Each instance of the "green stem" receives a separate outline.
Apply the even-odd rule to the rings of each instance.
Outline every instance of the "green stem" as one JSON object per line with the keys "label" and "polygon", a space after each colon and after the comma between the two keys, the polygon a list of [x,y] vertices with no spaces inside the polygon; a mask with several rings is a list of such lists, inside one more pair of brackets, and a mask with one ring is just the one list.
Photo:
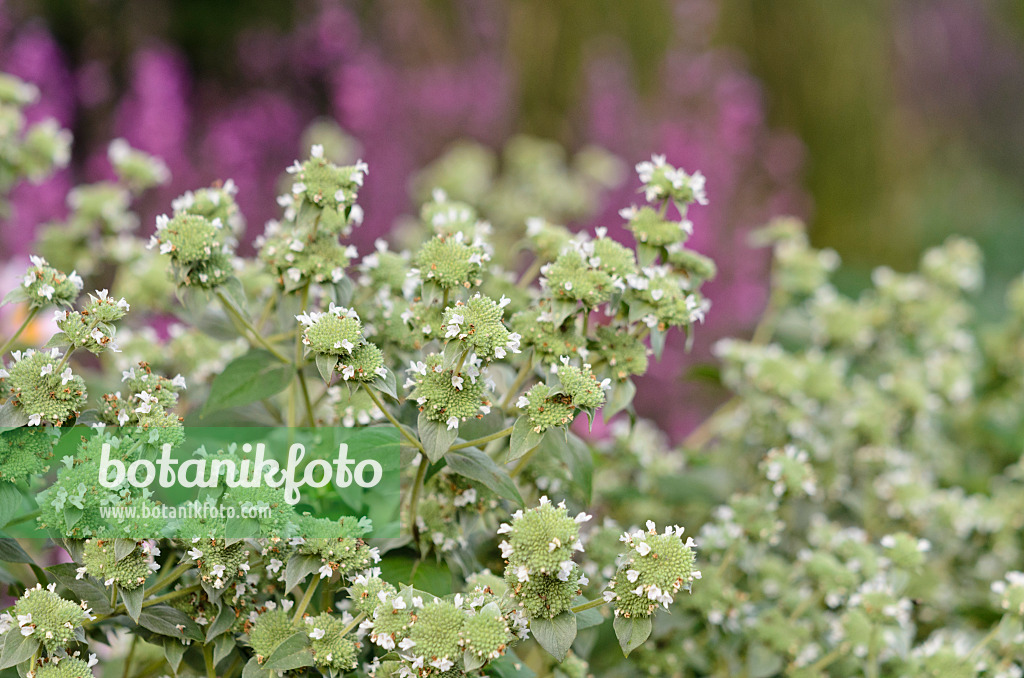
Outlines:
{"label": "green stem", "polygon": [[350,632],[359,625],[358,624],[367,616],[363,613],[359,613],[351,622],[342,629],[341,634],[343,636]]}
{"label": "green stem", "polygon": [[539,273],[543,265],[542,259],[538,256],[524,272],[517,283],[517,287],[521,289],[526,289]]}
{"label": "green stem", "polygon": [[572,613],[578,613],[587,610],[599,607],[607,602],[603,598],[599,598],[580,605],[571,608]]}
{"label": "green stem", "polygon": [[320,581],[319,576],[315,576],[309,584],[302,598],[296,607],[295,613],[293,617],[293,622],[298,623],[302,618],[311,601],[315,591]]}
{"label": "green stem", "polygon": [[195,584],[190,586],[172,591],[143,602],[142,608],[146,608],[154,605],[181,597],[198,591],[202,588],[200,584]]}
{"label": "green stem", "polygon": [[525,381],[526,381],[532,372],[533,364],[533,353],[531,351],[524,362],[501,404],[501,410],[507,410],[512,400]]}
{"label": "green stem", "polygon": [[449,288],[444,288],[443,290],[442,309],[447,308],[449,300]]}
{"label": "green stem", "polygon": [[589,308],[585,308],[582,315],[582,330],[581,335],[584,339],[587,337],[589,326],[589,320],[590,310]]}
{"label": "green stem", "polygon": [[287,358],[277,349],[263,338],[251,322],[235,309],[233,305],[229,302],[222,292],[218,291],[215,294],[229,313],[240,322],[245,329],[252,335],[252,338],[247,338],[251,344],[255,342],[263,347],[271,353],[275,358],[284,363],[291,363],[292,361]]}
{"label": "green stem", "polygon": [[158,579],[149,589],[151,591],[157,591],[173,583],[192,567],[192,563],[182,563],[168,573],[163,577]]}
{"label": "green stem", "polygon": [[510,476],[514,478],[525,469],[529,462],[537,452],[540,446],[538,445],[528,451],[519,459],[517,464],[510,473]]}
{"label": "green stem", "polygon": [[425,452],[422,444],[408,433],[390,413],[367,383],[363,382],[362,385],[364,389],[373,401],[376,406],[382,411],[384,415],[406,438],[412,445],[422,452]]}
{"label": "green stem", "polygon": [[461,370],[468,355],[469,349],[467,348],[461,356],[457,366],[454,372],[455,375],[461,374]]}
{"label": "green stem", "polygon": [[0,356],[4,355],[35,317],[38,313],[40,309],[39,307],[33,307],[29,312],[21,325],[9,339],[0,348]]}
{"label": "green stem", "polygon": [[482,445],[509,435],[512,431],[514,427],[510,426],[498,432],[479,438],[454,445],[449,448],[449,451],[462,449]]}
{"label": "green stem", "polygon": [[133,657],[136,650],[136,646],[138,639],[138,635],[133,635],[129,650],[124,663],[122,675],[125,676],[130,676],[130,668]]}
{"label": "green stem", "polygon": [[217,678],[216,675],[213,656],[213,647],[212,643],[206,643],[203,647],[203,652],[206,674],[207,678]]}
{"label": "green stem", "polygon": [[420,462],[410,498],[409,511],[410,530],[414,540],[418,542],[419,535],[419,531],[416,520],[420,493],[429,464],[429,459],[425,453],[421,451]]}

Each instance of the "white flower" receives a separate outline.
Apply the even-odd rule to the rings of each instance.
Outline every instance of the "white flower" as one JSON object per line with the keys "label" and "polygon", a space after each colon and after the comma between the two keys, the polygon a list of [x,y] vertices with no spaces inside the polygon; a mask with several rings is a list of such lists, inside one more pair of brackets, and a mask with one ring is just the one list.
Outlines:
{"label": "white flower", "polygon": [[41,426],[42,415],[41,413],[37,413],[29,416],[28,423],[29,426]]}
{"label": "white flower", "polygon": [[53,293],[55,292],[55,288],[47,284],[42,284],[37,291],[39,296],[47,298],[48,300],[52,300]]}
{"label": "white flower", "polygon": [[156,397],[152,396],[146,391],[142,391],[137,394],[138,399],[142,401],[142,404],[134,410],[137,413],[147,413],[151,412],[152,404],[157,401]]}
{"label": "white flower", "polygon": [[310,638],[319,640],[323,638],[326,634],[325,630],[320,628],[314,628],[309,634]]}
{"label": "white flower", "polygon": [[446,422],[447,430],[458,429],[459,423],[459,419],[454,416],[448,418]]}
{"label": "white flower", "polygon": [[81,580],[86,576],[87,572],[87,568],[83,566],[83,567],[76,568],[76,580]]}
{"label": "white flower", "polygon": [[631,583],[635,583],[640,575],[640,572],[635,570],[630,569],[626,571],[627,580]]}
{"label": "white flower", "polygon": [[310,154],[312,158],[323,158],[324,152],[323,145],[319,144],[315,144],[311,146]]}
{"label": "white flower", "polygon": [[636,546],[636,550],[640,553],[641,556],[645,556],[649,554],[651,550],[650,545],[643,541],[639,541]]}
{"label": "white flower", "polygon": [[404,638],[398,645],[400,650],[407,651],[416,646],[416,642],[409,638]]}
{"label": "white flower", "polygon": [[40,373],[40,377],[45,376],[49,374],[52,375],[53,371],[53,365],[48,363],[41,368]]}
{"label": "white flower", "polygon": [[70,367],[65,368],[61,375],[61,386],[65,385],[73,379],[73,375],[72,371]]}
{"label": "white flower", "polygon": [[320,567],[318,571],[321,579],[328,578],[332,575],[334,571],[329,564],[325,564]]}
{"label": "white flower", "polygon": [[203,557],[203,551],[202,551],[194,547],[188,551],[187,554],[192,560],[197,560]]}
{"label": "white flower", "polygon": [[464,381],[463,377],[457,375],[453,375],[451,379],[452,386],[457,390],[462,390]]}

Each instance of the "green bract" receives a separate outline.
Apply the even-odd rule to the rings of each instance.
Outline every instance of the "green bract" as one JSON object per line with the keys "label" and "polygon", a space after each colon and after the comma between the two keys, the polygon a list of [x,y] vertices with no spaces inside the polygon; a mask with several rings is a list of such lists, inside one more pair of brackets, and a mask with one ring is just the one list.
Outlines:
{"label": "green bract", "polygon": [[648,520],[647,531],[638,530],[632,533],[626,532],[621,539],[630,548],[623,556],[615,577],[609,584],[609,590],[605,592],[605,599],[615,603],[615,615],[627,618],[650,616],[660,606],[667,609],[680,589],[689,590],[693,580],[701,578],[701,572],[695,569],[694,543],[691,537],[682,542],[683,527],[667,527],[663,534],[657,533],[655,524]]}
{"label": "green bract", "polygon": [[482,241],[475,240],[469,243],[461,230],[451,235],[438,235],[425,243],[414,258],[420,278],[425,281],[429,281],[447,289],[462,287],[469,288],[482,282],[480,276],[483,264],[491,258]]}

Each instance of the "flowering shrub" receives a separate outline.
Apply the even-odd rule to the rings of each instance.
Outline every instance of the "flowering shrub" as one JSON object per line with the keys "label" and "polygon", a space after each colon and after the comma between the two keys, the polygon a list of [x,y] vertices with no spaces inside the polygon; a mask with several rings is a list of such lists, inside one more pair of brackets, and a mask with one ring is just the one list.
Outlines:
{"label": "flowering shrub", "polygon": [[[498,248],[479,208],[436,190],[422,209],[418,243],[398,252],[383,240],[363,255],[345,239],[363,220],[358,194],[372,166],[342,163],[318,145],[289,171],[279,219],[268,222],[252,259],[237,256],[241,219],[230,181],[182,195],[147,240],[136,235],[130,200],[165,177],[161,162],[117,142],[109,154],[119,179],[102,185],[114,198],[90,228],[107,247],[94,255],[106,265],[67,274],[36,258],[8,299],[35,314],[53,307],[59,331],[43,347],[15,350],[17,335],[4,340],[0,373],[0,523],[44,527],[72,561],[41,567],[45,552],[0,539],[12,606],[0,618],[0,667],[38,676],[140,675],[531,676],[840,675],[1020,676],[1024,633],[1023,498],[1024,280],[1012,286],[1003,322],[980,327],[969,299],[983,284],[979,251],[961,238],[926,253],[916,274],[877,270],[873,287],[856,298],[843,297],[830,282],[838,256],[811,248],[798,222],[778,219],[756,235],[774,253],[771,302],[753,338],[718,342],[722,378],[734,397],[675,449],[654,426],[632,416],[633,380],[652,368],[673,328],[690,335],[710,307],[700,290],[716,265],[688,247],[690,205],[706,203],[704,180],[657,157],[637,165],[642,202],[619,212],[635,241],[628,247],[599,230],[575,234],[541,215]],[[185,520],[169,540],[159,519],[110,524],[106,507],[154,503],[144,491],[97,484],[101,443],[127,461],[149,446],[180,445],[185,425],[212,422],[315,427],[389,426],[401,437],[404,478],[402,537],[374,540],[365,516],[335,520],[295,512],[276,488],[223,488],[209,503],[268,508],[258,538],[227,538],[217,520]],[[62,459],[53,450],[73,422],[100,430]],[[597,417],[613,419],[607,439],[584,438]],[[150,313],[167,329],[163,334],[145,326]]]}
{"label": "flowering shrub", "polygon": [[[651,635],[651,618],[698,578],[693,539],[683,539],[683,528],[625,534],[621,557],[590,563],[585,545],[588,502],[569,498],[554,504],[525,473],[539,457],[583,442],[569,427],[577,417],[610,417],[631,406],[631,375],[645,371],[648,335],[657,350],[672,327],[690,331],[708,309],[696,267],[677,263],[689,231],[688,205],[705,202],[702,175],[685,173],[660,158],[638,166],[649,207],[623,210],[623,219],[657,225],[662,235],[630,249],[603,232],[576,234],[537,218],[518,243],[537,260],[519,280],[509,272],[515,261],[491,246],[491,229],[474,208],[437,191],[422,209],[422,243],[412,252],[393,252],[383,241],[365,257],[344,240],[363,219],[357,196],[370,167],[336,164],[319,144],[291,167],[280,219],[268,223],[252,259],[238,257],[239,214],[231,181],[180,196],[146,241],[133,241],[132,198],[167,179],[164,164],[118,140],[108,154],[118,180],[76,188],[78,209],[103,215],[91,225],[100,239],[115,237],[118,251],[95,254],[116,269],[114,290],[80,295],[109,271],[61,272],[38,256],[6,301],[27,304],[32,315],[53,307],[58,330],[42,348],[13,351],[0,362],[0,432],[7,457],[4,521],[10,525],[32,523],[49,533],[74,561],[41,569],[14,539],[4,539],[2,558],[31,565],[40,583],[35,589],[13,584],[14,606],[4,614],[0,666],[32,675],[90,675],[108,635],[132,634],[124,675],[160,670],[178,675],[365,674],[383,676],[529,675],[517,650],[531,640],[550,655],[533,663],[579,673],[586,663],[569,651],[581,630],[600,625],[605,603],[615,607],[615,631],[626,655]],[[291,509],[281,488],[228,486],[204,499],[211,506],[263,506],[258,538],[227,538],[222,518],[186,518],[168,527],[160,518],[118,518],[106,509],[155,505],[145,488],[103,480],[108,454],[124,464],[181,444],[186,422],[216,415],[215,421],[326,427],[382,423],[397,430],[409,473],[403,537],[374,543],[366,518],[324,519]],[[166,341],[141,328],[136,318],[149,311],[178,315]],[[81,438],[74,455],[56,459],[55,446],[73,424],[93,426],[99,435]],[[211,340],[235,334],[224,349],[204,350]],[[620,566],[615,578],[585,574]],[[230,457],[234,450],[203,450],[196,454]],[[589,474],[589,453],[574,461]]]}

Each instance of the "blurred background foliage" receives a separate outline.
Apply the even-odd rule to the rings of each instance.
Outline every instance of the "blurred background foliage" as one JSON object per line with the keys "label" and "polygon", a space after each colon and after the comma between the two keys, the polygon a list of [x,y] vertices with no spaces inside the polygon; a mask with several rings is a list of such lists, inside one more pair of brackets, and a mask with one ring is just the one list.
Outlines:
{"label": "blurred background foliage", "polygon": [[[22,207],[0,232],[8,253],[26,253],[36,224],[64,216],[63,195],[74,182],[105,177],[105,144],[116,135],[167,160],[175,180],[142,203],[143,232],[181,191],[231,176],[238,183],[251,239],[276,212],[275,189],[281,169],[301,154],[309,123],[327,118],[353,136],[372,171],[361,197],[368,218],[353,239],[362,252],[416,207],[409,191],[418,173],[459,139],[472,139],[495,151],[495,165],[531,162],[529,154],[499,155],[506,142],[522,134],[557,141],[572,153],[596,144],[631,164],[656,152],[682,167],[706,173],[711,204],[695,214],[695,247],[718,260],[722,273],[707,292],[716,304],[690,358],[670,345],[667,369],[646,377],[679,394],[680,365],[699,365],[716,337],[750,333],[766,301],[767,255],[746,247],[748,231],[780,213],[806,218],[814,246],[835,248],[846,262],[837,283],[849,293],[865,288],[873,266],[910,270],[923,250],[956,232],[977,239],[985,253],[989,286],[979,303],[995,310],[1005,281],[1022,269],[1024,242],[1024,5],[1014,0],[868,0],[852,3],[805,0],[509,0],[355,0],[344,2],[240,0],[0,0],[0,66],[41,86],[38,116],[53,115],[76,133],[72,168],[47,186],[22,188]],[[635,180],[607,193],[599,205],[562,214],[573,226],[604,224],[622,236],[617,210],[634,199]],[[648,400],[644,414],[663,420],[680,418],[677,397]],[[532,149],[555,171],[571,159]],[[675,434],[694,425],[684,414]]]}

